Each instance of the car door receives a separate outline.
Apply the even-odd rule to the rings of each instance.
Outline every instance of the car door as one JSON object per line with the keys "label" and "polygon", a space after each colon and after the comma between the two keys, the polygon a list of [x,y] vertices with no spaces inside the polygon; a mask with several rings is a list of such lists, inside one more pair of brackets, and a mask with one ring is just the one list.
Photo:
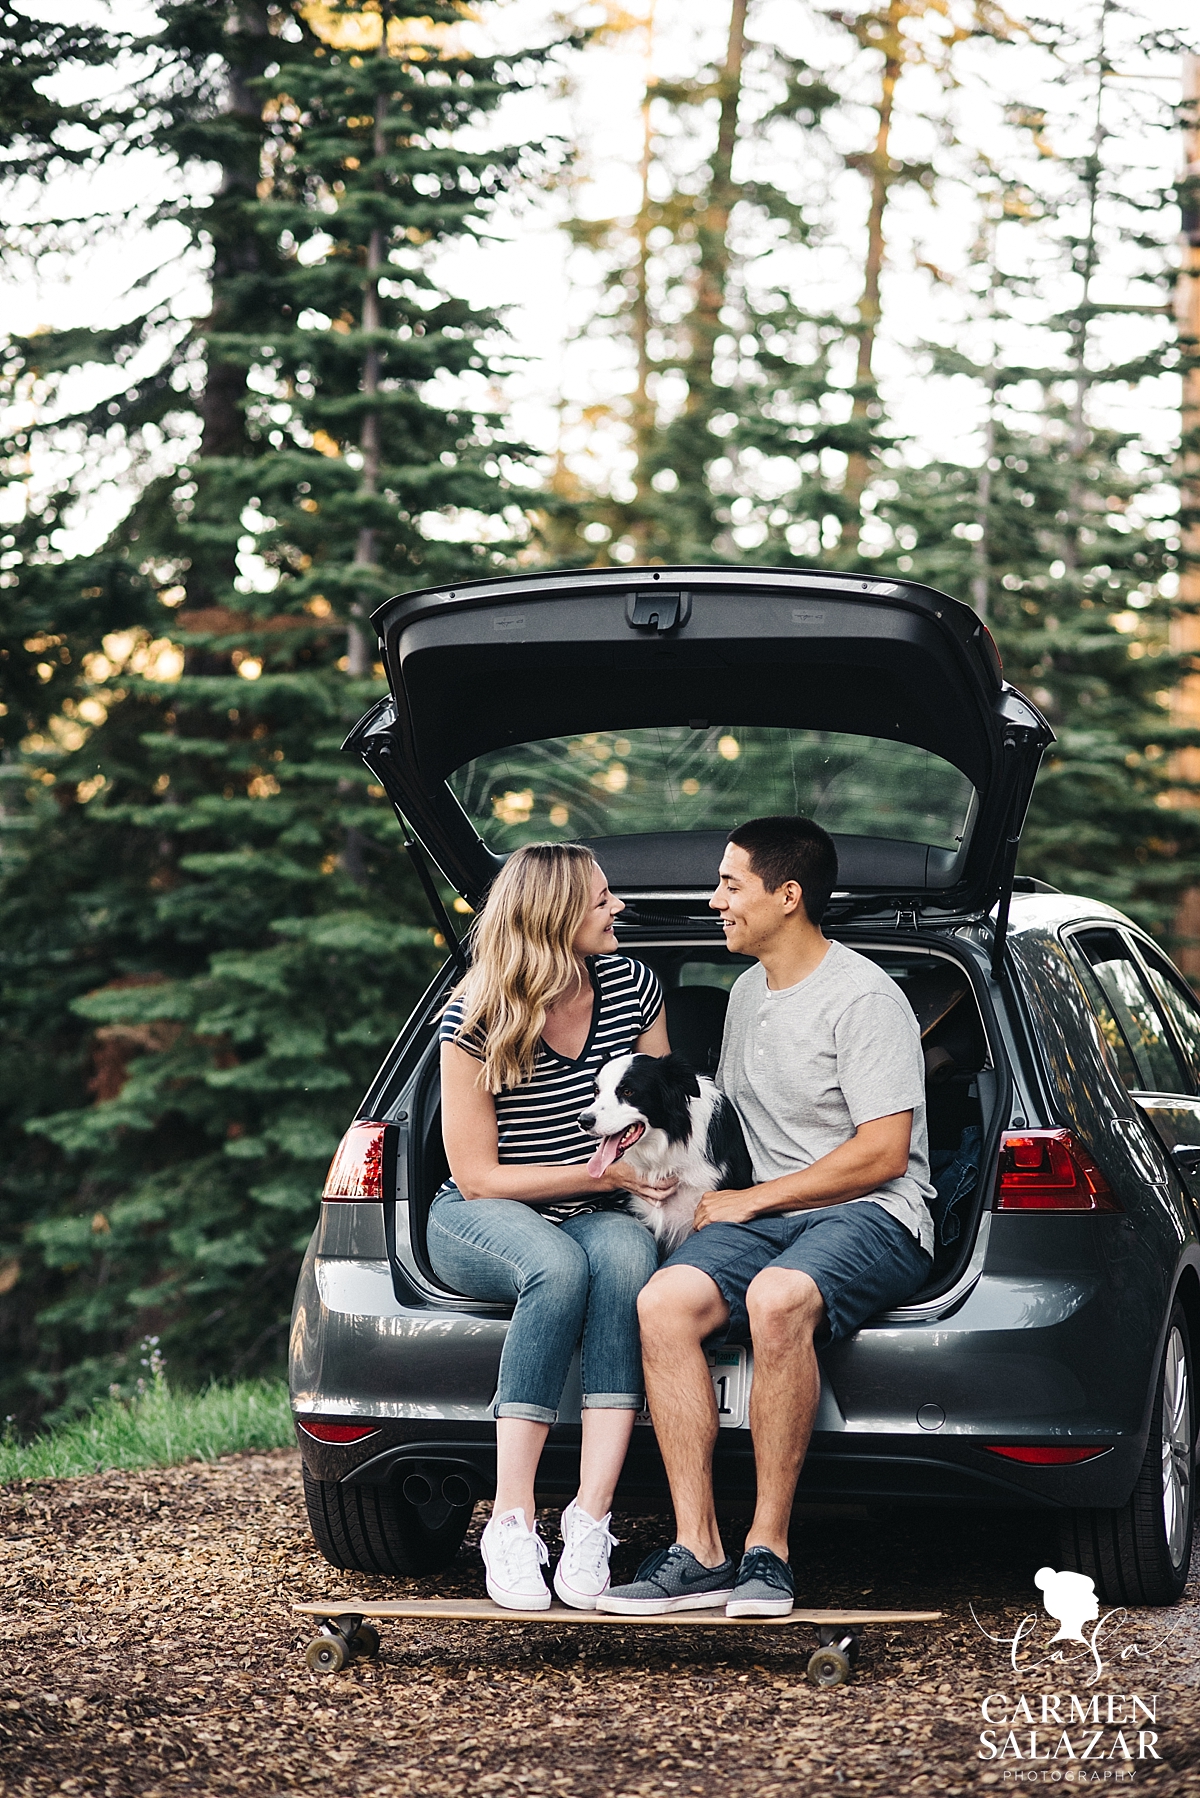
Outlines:
{"label": "car door", "polygon": [[[1200,1097],[1196,1070],[1200,1067],[1200,1016],[1179,986],[1174,969],[1150,947],[1115,926],[1085,928],[1073,934],[1072,944],[1084,961],[1091,979],[1085,982],[1118,1071],[1130,1094],[1168,1152],[1190,1197],[1200,1203]],[[1174,1027],[1176,1015],[1188,1022],[1189,1046],[1186,1051]]]}

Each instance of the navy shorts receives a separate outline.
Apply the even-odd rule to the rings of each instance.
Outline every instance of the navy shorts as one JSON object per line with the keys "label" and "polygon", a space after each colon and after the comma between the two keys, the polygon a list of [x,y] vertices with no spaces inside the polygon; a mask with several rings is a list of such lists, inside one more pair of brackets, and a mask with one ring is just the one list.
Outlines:
{"label": "navy shorts", "polygon": [[665,1266],[693,1266],[710,1275],[729,1307],[729,1323],[710,1340],[748,1343],[751,1339],[745,1293],[755,1276],[769,1266],[808,1273],[825,1301],[826,1322],[815,1339],[821,1345],[850,1336],[871,1316],[906,1301],[925,1283],[933,1262],[910,1231],[881,1206],[871,1202],[852,1202],[790,1215],[763,1217],[743,1224],[713,1223],[692,1234],[669,1258]]}

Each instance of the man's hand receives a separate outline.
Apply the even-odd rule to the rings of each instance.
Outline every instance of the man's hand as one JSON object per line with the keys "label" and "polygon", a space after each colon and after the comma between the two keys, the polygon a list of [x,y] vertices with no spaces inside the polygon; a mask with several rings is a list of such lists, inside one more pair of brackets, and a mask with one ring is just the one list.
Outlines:
{"label": "man's hand", "polygon": [[714,1222],[744,1223],[758,1217],[822,1209],[868,1195],[907,1170],[910,1149],[912,1112],[902,1112],[863,1123],[845,1143],[802,1170],[770,1180],[749,1189],[705,1192],[695,1214],[695,1229]]}
{"label": "man's hand", "polygon": [[694,1229],[699,1230],[708,1224],[716,1222],[743,1223],[749,1221],[759,1214],[760,1204],[754,1201],[757,1188],[740,1190],[723,1190],[704,1193],[697,1208],[694,1219]]}
{"label": "man's hand", "polygon": [[651,1181],[637,1171],[629,1162],[619,1159],[607,1168],[598,1183],[610,1190],[627,1192],[636,1197],[652,1203],[662,1204],[672,1197],[678,1187],[678,1179],[674,1177],[661,1181]]}

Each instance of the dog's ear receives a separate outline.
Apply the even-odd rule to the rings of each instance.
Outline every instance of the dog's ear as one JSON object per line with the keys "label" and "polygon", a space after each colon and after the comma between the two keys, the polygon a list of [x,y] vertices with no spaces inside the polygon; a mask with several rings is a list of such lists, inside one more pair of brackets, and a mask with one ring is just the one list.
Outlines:
{"label": "dog's ear", "polygon": [[699,1082],[696,1073],[690,1063],[681,1055],[673,1052],[659,1059],[658,1065],[664,1076],[679,1087],[690,1098],[698,1097],[700,1092]]}
{"label": "dog's ear", "polygon": [[699,1085],[695,1073],[681,1057],[672,1054],[648,1062],[655,1096],[655,1121],[672,1143],[686,1143],[691,1139],[692,1127],[690,1100],[699,1095]]}

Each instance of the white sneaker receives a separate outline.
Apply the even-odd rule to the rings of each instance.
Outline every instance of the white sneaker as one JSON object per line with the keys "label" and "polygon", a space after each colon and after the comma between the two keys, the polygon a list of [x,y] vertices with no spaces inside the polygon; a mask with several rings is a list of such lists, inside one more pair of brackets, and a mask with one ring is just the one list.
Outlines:
{"label": "white sneaker", "polygon": [[551,1605],[551,1596],[540,1570],[549,1561],[549,1553],[536,1528],[529,1529],[519,1508],[491,1517],[482,1534],[481,1550],[486,1572],[486,1587],[491,1600],[505,1608],[521,1611],[545,1610]]}
{"label": "white sneaker", "polygon": [[598,1521],[587,1515],[573,1499],[562,1513],[560,1524],[564,1547],[553,1577],[554,1590],[566,1605],[582,1610],[596,1609],[598,1598],[609,1589],[609,1552],[618,1542],[609,1532],[611,1512]]}

